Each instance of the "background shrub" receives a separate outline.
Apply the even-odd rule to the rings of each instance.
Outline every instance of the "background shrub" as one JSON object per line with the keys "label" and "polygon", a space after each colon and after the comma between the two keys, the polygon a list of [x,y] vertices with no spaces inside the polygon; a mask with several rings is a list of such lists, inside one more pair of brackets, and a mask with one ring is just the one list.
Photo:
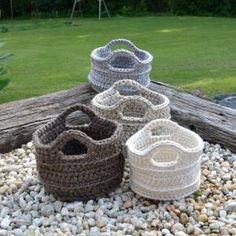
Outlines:
{"label": "background shrub", "polygon": [[[138,0],[106,0],[107,5],[112,15],[126,15],[130,16],[148,14],[163,14],[163,13],[179,15],[197,15],[220,16],[236,16],[236,0]],[[69,16],[74,0],[14,0],[14,15],[18,17],[29,17],[33,15],[40,14],[40,16],[44,16],[51,17],[56,16],[55,12],[59,12],[59,16]],[[81,0],[80,8],[84,16],[93,16],[97,15],[98,8],[98,4],[97,0]],[[2,17],[10,17],[10,1],[0,0],[0,8],[2,12]]]}

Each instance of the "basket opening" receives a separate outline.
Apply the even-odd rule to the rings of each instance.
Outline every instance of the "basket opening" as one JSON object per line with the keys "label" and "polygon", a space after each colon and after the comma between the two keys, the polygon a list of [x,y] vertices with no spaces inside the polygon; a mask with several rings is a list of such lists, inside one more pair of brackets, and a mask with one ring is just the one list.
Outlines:
{"label": "basket opening", "polygon": [[91,123],[91,121],[88,115],[84,113],[81,111],[76,111],[72,113],[66,118],[66,124],[69,125],[87,125]]}
{"label": "basket opening", "polygon": [[111,66],[115,68],[122,69],[132,69],[135,65],[135,61],[133,59],[126,56],[121,55],[117,55],[110,63]]}
{"label": "basket opening", "polygon": [[87,147],[79,142],[78,140],[74,139],[66,143],[66,144],[63,148],[62,153],[63,151],[64,155],[82,155],[87,153]]}

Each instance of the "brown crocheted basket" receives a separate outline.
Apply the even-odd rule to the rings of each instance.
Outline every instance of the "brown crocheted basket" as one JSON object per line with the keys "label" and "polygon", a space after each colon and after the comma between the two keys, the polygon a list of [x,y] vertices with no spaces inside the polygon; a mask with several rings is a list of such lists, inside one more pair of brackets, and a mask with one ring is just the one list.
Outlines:
{"label": "brown crocheted basket", "polygon": [[[36,154],[37,168],[39,175],[41,181],[44,185],[46,192],[53,194],[57,198],[66,201],[91,199],[103,195],[112,191],[121,183],[123,176],[124,162],[124,158],[121,152],[121,144],[122,126],[115,122],[101,118],[86,106],[82,105],[77,105],[68,109],[52,121],[35,132],[33,136],[33,140],[36,148]],[[68,116],[75,111],[80,111],[86,114],[90,120],[90,124],[76,125],[69,125],[66,121]]]}

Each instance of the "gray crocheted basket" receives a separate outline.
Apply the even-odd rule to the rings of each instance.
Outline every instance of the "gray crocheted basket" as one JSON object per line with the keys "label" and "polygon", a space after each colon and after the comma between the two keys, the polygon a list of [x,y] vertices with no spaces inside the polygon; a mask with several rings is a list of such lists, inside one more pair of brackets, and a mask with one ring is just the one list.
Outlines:
{"label": "gray crocheted basket", "polygon": [[[53,194],[55,197],[65,201],[79,200],[83,200],[97,197],[113,191],[121,183],[123,176],[124,158],[121,152],[121,142],[122,126],[115,122],[101,118],[84,105],[77,105],[68,109],[52,121],[35,132],[33,136],[33,140],[36,148],[36,154],[37,168],[39,175],[41,181],[44,185],[46,192]],[[81,125],[71,125],[67,124],[66,120],[69,115],[76,111],[81,111],[87,115],[90,119],[90,123]]]}
{"label": "gray crocheted basket", "polygon": [[[117,82],[109,89],[101,93],[96,95],[91,101],[93,109],[98,115],[118,122],[123,125],[123,129],[122,142],[125,142],[129,137],[135,133],[140,129],[146,124],[151,121],[155,119],[159,119],[163,118],[170,119],[171,115],[170,114],[169,99],[165,96],[149,89],[144,87],[138,83],[134,81],[130,80],[122,80]],[[131,95],[126,95],[122,94],[123,90],[122,89],[123,87],[128,88],[132,88],[135,93]]]}
{"label": "gray crocheted basket", "polygon": [[[117,39],[113,40],[103,47],[100,47],[92,51],[91,56],[91,61],[92,67],[90,72],[88,78],[92,86],[97,92],[101,92],[109,88],[116,82],[120,80],[126,79],[130,79],[135,81],[146,87],[149,85],[150,81],[149,75],[152,67],[151,64],[154,57],[149,53],[136,47],[133,43],[128,40],[124,39]],[[113,47],[119,45],[125,45],[130,50],[123,49],[119,49],[112,51]],[[132,88],[131,90],[126,91],[127,93],[132,92]]]}

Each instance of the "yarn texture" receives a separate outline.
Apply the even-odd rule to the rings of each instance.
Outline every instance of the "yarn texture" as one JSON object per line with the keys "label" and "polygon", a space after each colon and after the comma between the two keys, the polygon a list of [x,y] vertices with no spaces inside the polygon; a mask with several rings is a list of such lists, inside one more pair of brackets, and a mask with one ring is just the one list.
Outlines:
{"label": "yarn texture", "polygon": [[[129,137],[135,133],[151,120],[164,118],[169,119],[170,117],[169,99],[165,96],[149,89],[132,80],[122,80],[117,82],[109,89],[95,96],[92,101],[92,106],[94,111],[100,116],[119,122],[123,127],[123,132],[122,141],[125,142]],[[134,91],[132,95],[123,94],[124,89],[127,89],[130,88]]]}
{"label": "yarn texture", "polygon": [[175,122],[165,119],[153,120],[142,129],[131,137],[126,143],[127,147],[127,153],[131,171],[130,176],[130,185],[132,190],[140,195],[151,199],[162,200],[173,200],[182,198],[189,195],[197,190],[200,186],[201,164],[201,157],[204,145],[202,140],[199,135],[191,131],[180,126]]}
{"label": "yarn texture", "polygon": [[[36,148],[36,156],[37,168],[39,175],[41,181],[44,185],[46,192],[53,194],[57,198],[66,201],[91,199],[108,193],[114,190],[122,181],[124,165],[124,158],[121,152],[121,144],[122,126],[116,122],[105,119],[98,116],[90,109],[86,106],[82,105],[76,105],[68,109],[56,118],[35,132],[33,136],[33,141]],[[77,111],[81,111],[89,117],[91,123],[75,125],[68,124],[67,119],[69,115]]]}
{"label": "yarn texture", "polygon": [[[154,57],[149,53],[136,47],[131,41],[124,39],[116,39],[113,40],[103,47],[100,47],[92,51],[91,56],[91,65],[92,67],[90,72],[88,78],[92,86],[97,92],[101,92],[109,88],[116,82],[120,80],[126,79],[130,79],[135,81],[146,87],[149,85],[150,81],[149,77],[152,66],[151,64]],[[112,48],[119,45],[124,45],[129,49],[117,49],[112,52]],[[132,89],[124,91],[127,93],[132,93]]]}

